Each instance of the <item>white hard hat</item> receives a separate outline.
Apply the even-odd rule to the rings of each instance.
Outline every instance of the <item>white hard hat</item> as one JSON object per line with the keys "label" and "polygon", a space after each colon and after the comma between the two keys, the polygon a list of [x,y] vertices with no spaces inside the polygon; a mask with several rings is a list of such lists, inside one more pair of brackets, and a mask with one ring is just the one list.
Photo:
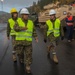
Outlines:
{"label": "white hard hat", "polygon": [[20,12],[20,14],[28,14],[29,15],[30,14],[28,10],[29,9],[23,8],[22,8]]}
{"label": "white hard hat", "polygon": [[49,13],[49,15],[53,15],[57,13],[56,12],[54,9],[51,9]]}

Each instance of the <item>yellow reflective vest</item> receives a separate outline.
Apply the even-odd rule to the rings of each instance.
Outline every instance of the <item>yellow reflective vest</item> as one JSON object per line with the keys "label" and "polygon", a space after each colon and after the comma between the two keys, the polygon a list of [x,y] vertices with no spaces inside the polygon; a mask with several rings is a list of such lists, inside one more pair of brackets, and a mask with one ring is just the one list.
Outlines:
{"label": "yellow reflective vest", "polygon": [[59,37],[60,35],[60,20],[58,19],[56,19],[53,27],[53,24],[50,20],[46,21],[46,23],[48,26],[47,36],[49,36],[51,32],[52,33],[54,34],[54,37]]}
{"label": "yellow reflective vest", "polygon": [[20,21],[20,18],[17,19],[17,21],[14,21],[11,17],[8,21],[11,29],[10,35],[16,35],[16,33],[14,29],[14,25],[17,24],[15,23]]}
{"label": "yellow reflective vest", "polygon": [[30,20],[28,20],[27,27],[23,21],[20,21],[19,24],[20,27],[25,27],[25,26],[29,29],[25,30],[19,32],[16,32],[16,40],[21,40],[32,41],[33,28],[33,22]]}

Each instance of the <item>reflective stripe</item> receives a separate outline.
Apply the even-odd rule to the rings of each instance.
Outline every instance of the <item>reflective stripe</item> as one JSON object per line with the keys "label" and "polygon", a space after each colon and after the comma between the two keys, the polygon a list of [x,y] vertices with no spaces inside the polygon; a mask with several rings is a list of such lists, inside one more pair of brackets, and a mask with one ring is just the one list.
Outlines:
{"label": "reflective stripe", "polygon": [[53,30],[48,30],[48,32],[53,32]]}
{"label": "reflective stripe", "polygon": [[27,33],[32,34],[34,32],[30,31],[24,31]]}
{"label": "reflective stripe", "polygon": [[55,34],[59,34],[61,32],[55,32]]}
{"label": "reflective stripe", "polygon": [[68,26],[69,24],[69,26],[74,24],[72,23],[67,23]]}
{"label": "reflective stripe", "polygon": [[55,28],[54,30],[59,30],[59,28]]}
{"label": "reflective stripe", "polygon": [[24,38],[32,38],[32,36],[27,36]]}
{"label": "reflective stripe", "polygon": [[24,30],[20,32],[25,32],[31,34],[33,33],[30,31],[29,31]]}
{"label": "reflective stripe", "polygon": [[28,33],[32,33],[32,31],[25,31]]}
{"label": "reflective stripe", "polygon": [[23,38],[21,37],[25,38],[23,37],[28,38],[32,38],[32,36],[21,35],[17,35],[17,37],[20,37]]}

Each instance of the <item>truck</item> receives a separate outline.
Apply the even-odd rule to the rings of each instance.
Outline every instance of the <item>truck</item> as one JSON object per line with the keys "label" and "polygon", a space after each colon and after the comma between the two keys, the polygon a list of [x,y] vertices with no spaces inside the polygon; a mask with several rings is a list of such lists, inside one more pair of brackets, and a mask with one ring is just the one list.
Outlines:
{"label": "truck", "polygon": [[[72,15],[75,16],[75,6],[72,6],[73,3],[69,4],[63,4],[63,5],[59,2],[55,2],[57,3],[52,3],[47,5],[43,7],[44,10],[39,13],[38,16],[38,20],[40,28],[44,27],[45,22],[50,19],[49,12],[51,9],[55,9],[56,13],[56,17],[62,21],[60,22],[62,22],[64,27],[65,27],[65,23],[64,20],[66,16],[67,12],[71,12]],[[70,2],[75,1],[73,0]]]}

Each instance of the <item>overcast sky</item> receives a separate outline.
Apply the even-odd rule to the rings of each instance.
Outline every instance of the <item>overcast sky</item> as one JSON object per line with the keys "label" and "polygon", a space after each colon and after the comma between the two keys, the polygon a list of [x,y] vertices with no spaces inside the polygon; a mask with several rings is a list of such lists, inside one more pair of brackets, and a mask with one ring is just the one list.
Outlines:
{"label": "overcast sky", "polygon": [[[13,7],[18,9],[19,11],[20,8],[27,7],[33,4],[33,1],[37,2],[39,0],[4,0],[3,5],[3,10],[7,12],[10,12],[11,8],[13,8]],[[2,10],[1,5],[1,0],[0,3],[0,12]]]}

